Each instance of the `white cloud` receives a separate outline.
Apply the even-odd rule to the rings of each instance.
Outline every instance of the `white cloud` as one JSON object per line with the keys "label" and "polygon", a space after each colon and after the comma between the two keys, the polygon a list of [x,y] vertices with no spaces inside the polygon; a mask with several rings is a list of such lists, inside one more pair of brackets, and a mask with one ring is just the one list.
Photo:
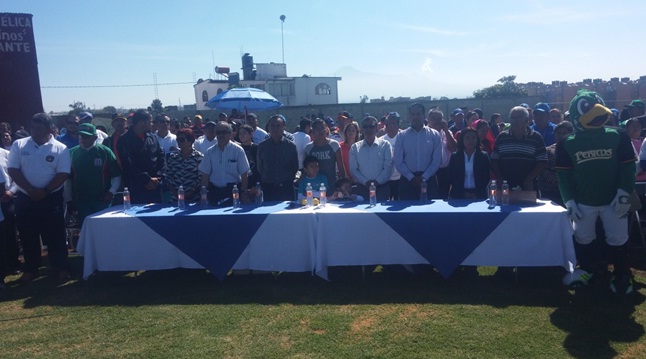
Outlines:
{"label": "white cloud", "polygon": [[432,66],[432,59],[430,58],[426,58],[426,59],[422,65],[421,67],[421,71],[427,73],[432,73],[434,72]]}

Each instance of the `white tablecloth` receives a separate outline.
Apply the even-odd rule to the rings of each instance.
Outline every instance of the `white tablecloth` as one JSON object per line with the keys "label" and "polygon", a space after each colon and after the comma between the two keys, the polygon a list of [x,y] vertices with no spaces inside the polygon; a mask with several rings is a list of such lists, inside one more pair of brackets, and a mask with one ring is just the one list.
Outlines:
{"label": "white tablecloth", "polygon": [[[215,219],[232,226],[243,226],[247,217],[257,214],[266,216],[241,253],[233,261],[232,269],[245,269],[294,272],[311,271],[326,279],[328,266],[345,265],[429,264],[438,265],[447,276],[455,265],[520,266],[561,266],[571,271],[576,262],[572,239],[572,229],[564,209],[551,203],[543,202],[531,207],[497,207],[490,210],[485,202],[447,202],[439,201],[428,205],[410,204],[395,202],[370,207],[365,204],[335,205],[306,209],[287,209],[284,203],[240,210],[222,209],[209,209],[178,216],[177,212],[166,210],[126,214],[121,210],[112,208],[86,218],[81,234],[78,250],[84,257],[84,279],[96,271],[119,271],[152,270],[176,268],[203,268],[201,264],[190,258],[160,234],[165,232],[150,227],[143,215],[176,223],[180,227],[192,216],[197,216],[204,225],[204,234],[181,239],[191,245],[208,250],[209,238],[216,238],[219,232],[217,228],[209,228],[209,223]],[[463,235],[465,228],[473,231]],[[480,230],[478,240],[474,231]],[[455,251],[466,243],[465,248]]]}

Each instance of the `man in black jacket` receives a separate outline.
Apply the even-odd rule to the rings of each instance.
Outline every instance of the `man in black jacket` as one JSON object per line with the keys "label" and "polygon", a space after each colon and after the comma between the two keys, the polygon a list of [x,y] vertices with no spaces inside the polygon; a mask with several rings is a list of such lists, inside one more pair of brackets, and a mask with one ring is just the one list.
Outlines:
{"label": "man in black jacket", "polygon": [[156,137],[152,132],[152,116],[148,111],[139,110],[134,113],[132,120],[132,125],[124,135],[118,140],[117,147],[118,155],[122,166],[124,187],[128,187],[131,194],[131,202],[139,204],[156,203],[162,203],[161,187],[162,177],[165,166],[165,159],[163,151]]}

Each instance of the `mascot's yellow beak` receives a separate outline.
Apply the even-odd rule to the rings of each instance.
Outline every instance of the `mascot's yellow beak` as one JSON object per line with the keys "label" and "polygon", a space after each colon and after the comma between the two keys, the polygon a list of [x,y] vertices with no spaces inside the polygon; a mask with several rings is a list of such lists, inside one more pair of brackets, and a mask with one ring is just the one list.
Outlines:
{"label": "mascot's yellow beak", "polygon": [[580,117],[579,121],[582,126],[587,129],[600,128],[608,121],[608,117],[613,113],[608,108],[598,103],[596,103],[591,109]]}

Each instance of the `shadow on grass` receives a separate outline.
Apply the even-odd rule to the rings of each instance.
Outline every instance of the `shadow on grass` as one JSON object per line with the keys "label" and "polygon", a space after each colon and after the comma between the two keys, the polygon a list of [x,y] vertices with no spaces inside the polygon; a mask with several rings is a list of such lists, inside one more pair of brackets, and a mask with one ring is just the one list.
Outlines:
{"label": "shadow on grass", "polygon": [[[568,333],[563,345],[570,355],[576,358],[613,358],[619,354],[610,344],[615,343],[630,343],[637,342],[644,334],[644,327],[635,321],[634,314],[636,307],[643,303],[645,298],[641,293],[636,293],[626,296],[618,296],[612,293],[608,289],[604,290],[594,288],[576,292],[567,304],[559,306],[551,315],[551,322],[557,327]],[[633,356],[638,357],[644,354],[627,353],[629,357]]]}
{"label": "shadow on grass", "polygon": [[[398,266],[388,267],[382,272],[372,272],[373,267],[330,267],[330,282],[308,273],[266,273],[250,275],[231,275],[221,282],[204,270],[180,269],[142,272],[136,276],[131,272],[98,272],[87,281],[75,280],[62,284],[51,278],[41,277],[27,285],[11,284],[1,301],[24,299],[24,307],[31,308],[42,306],[130,306],[176,304],[255,304],[270,305],[284,303],[298,305],[395,304],[399,303],[406,304],[422,303],[487,305],[500,308],[512,306],[557,307],[568,302],[570,293],[559,283],[564,270],[560,268],[521,268],[518,282],[508,275],[481,275],[458,272],[448,279],[427,268],[412,274]],[[80,258],[71,258],[72,265],[81,273],[82,263]]]}

